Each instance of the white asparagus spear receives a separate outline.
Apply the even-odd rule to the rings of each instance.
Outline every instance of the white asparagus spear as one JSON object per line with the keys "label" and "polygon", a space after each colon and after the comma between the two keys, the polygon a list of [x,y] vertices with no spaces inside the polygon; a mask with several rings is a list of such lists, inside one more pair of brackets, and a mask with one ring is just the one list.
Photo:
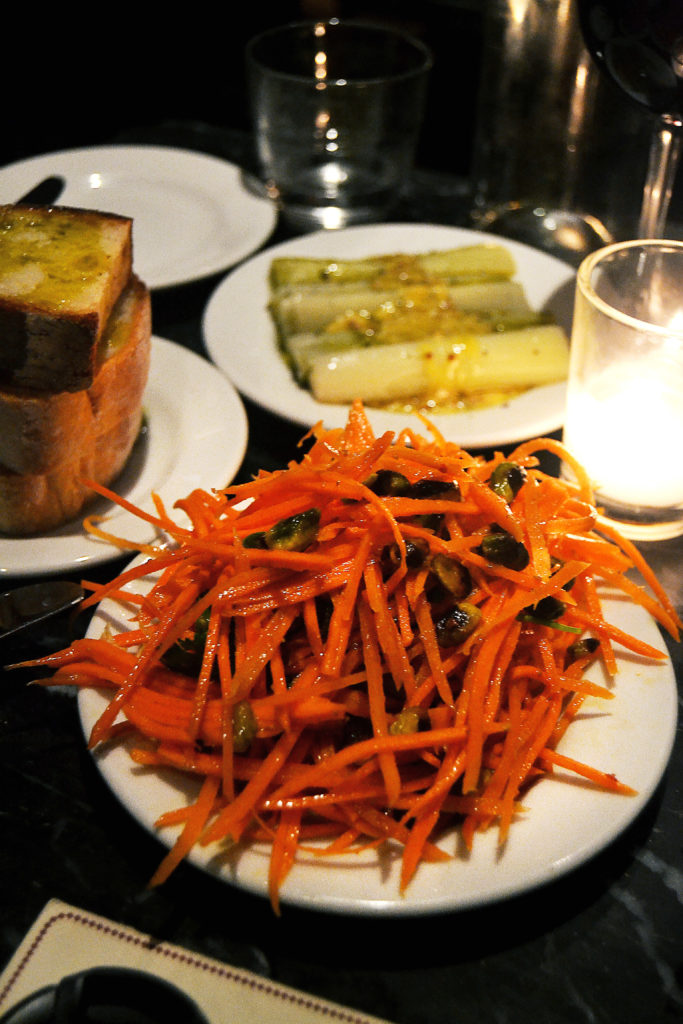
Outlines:
{"label": "white asparagus spear", "polygon": [[[400,344],[415,341],[437,339],[436,326],[431,331],[423,330],[413,335],[400,337],[367,336],[356,330],[293,334],[286,339],[283,347],[297,380],[303,385],[307,383],[312,363],[319,356],[328,355],[354,348],[366,349],[375,345]],[[439,331],[439,339],[457,342],[463,336],[517,330],[552,322],[541,314],[529,311],[521,314],[506,314],[498,318],[489,317],[488,329],[482,326],[476,329],[464,326]]]}
{"label": "white asparagus spear", "polygon": [[[384,305],[404,303],[411,293],[411,288],[378,290],[357,285],[333,287],[312,284],[272,298],[269,308],[281,340],[285,341],[290,335],[319,331],[332,321],[344,315],[371,313]],[[441,284],[434,300],[436,304],[445,295],[453,306],[465,312],[484,312],[518,314],[528,312],[531,308],[522,285],[514,280],[448,286],[447,290]],[[424,304],[424,288],[420,285],[420,301]]]}
{"label": "white asparagus spear", "polygon": [[564,331],[556,325],[542,325],[521,330],[447,340],[441,339],[354,349],[318,357],[311,364],[309,383],[315,399],[324,403],[348,403],[357,398],[369,404],[382,404],[414,396],[474,394],[488,391],[522,389],[561,381],[566,378],[568,363],[568,343]]}
{"label": "white asparagus spear", "polygon": [[397,253],[355,258],[278,257],[271,262],[270,283],[272,289],[309,283],[321,282],[335,285],[344,281],[370,281],[381,275],[393,275],[409,273],[412,277],[425,276],[457,281],[511,278],[516,270],[514,258],[505,246],[491,242],[415,254]]}

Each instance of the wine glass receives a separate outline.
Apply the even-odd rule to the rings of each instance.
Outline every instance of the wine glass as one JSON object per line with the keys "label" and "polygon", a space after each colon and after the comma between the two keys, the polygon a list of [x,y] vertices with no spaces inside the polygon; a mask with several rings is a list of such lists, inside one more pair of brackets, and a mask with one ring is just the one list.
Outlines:
{"label": "wine glass", "polygon": [[587,48],[603,72],[630,98],[656,116],[653,132],[639,225],[639,238],[663,238],[672,190],[683,142],[683,0],[577,0],[580,24]]}

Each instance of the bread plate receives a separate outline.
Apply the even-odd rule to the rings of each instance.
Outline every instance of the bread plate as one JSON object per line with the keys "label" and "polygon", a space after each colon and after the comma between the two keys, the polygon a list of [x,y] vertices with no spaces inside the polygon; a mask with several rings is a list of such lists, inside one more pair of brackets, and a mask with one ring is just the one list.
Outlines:
{"label": "bread plate", "polygon": [[[666,769],[676,733],[677,691],[674,671],[669,656],[655,663],[617,649],[618,675],[610,684],[597,663],[586,675],[614,689],[613,701],[589,697],[559,745],[560,752],[614,774],[638,793],[628,797],[604,791],[560,769],[524,794],[525,813],[513,822],[505,849],[499,848],[497,827],[476,834],[471,854],[462,849],[455,831],[438,843],[453,856],[449,860],[422,864],[403,897],[399,894],[400,852],[369,850],[347,855],[321,857],[302,849],[281,891],[282,902],[308,909],[367,916],[397,916],[458,911],[486,905],[539,888],[576,869],[614,842],[645,808]],[[179,771],[143,770],[130,758],[125,745],[109,744],[93,751],[94,761],[107,784],[135,820],[169,848],[177,837],[177,828],[156,829],[155,822],[161,813],[183,806],[196,798],[198,781]],[[259,843],[225,852],[213,846],[195,848],[189,858],[196,867],[222,881],[267,899],[270,846]],[[643,608],[623,600],[623,596],[604,594],[603,611],[607,620],[666,653],[666,649],[657,625]],[[106,627],[123,632],[131,628],[130,609],[108,599],[97,608],[87,634],[98,637]],[[84,735],[88,735],[112,694],[83,688],[77,696]],[[149,578],[134,581],[127,589],[144,594],[152,584]]]}
{"label": "bread plate", "polygon": [[[152,493],[157,493],[169,507],[196,487],[220,487],[229,484],[241,463],[247,446],[248,430],[246,412],[239,396],[229,381],[204,358],[175,343],[153,335],[150,372],[143,402],[145,424],[123,472],[110,486],[115,493],[150,512],[154,512]],[[114,545],[94,538],[85,532],[80,517],[52,532],[23,538],[0,537],[0,576],[26,576],[62,571],[83,570],[121,556],[121,551]],[[82,514],[106,516],[103,528],[114,535],[136,542],[153,540],[154,529],[143,520],[103,499],[96,499]]]}
{"label": "bread plate", "polygon": [[119,145],[65,150],[31,158],[0,168],[0,203],[12,203],[48,174],[64,176],[66,184],[57,204],[112,212],[134,218],[133,238],[136,273],[152,290],[185,283],[225,270],[257,250],[273,231],[277,214],[271,201],[250,191],[243,183],[241,169],[228,161],[197,152],[168,147]]}
{"label": "bread plate", "polygon": [[[268,273],[272,259],[283,256],[358,257],[387,253],[420,252],[491,242],[507,246],[517,262],[517,278],[524,286],[533,308],[550,310],[568,332],[571,326],[575,270],[560,260],[525,245],[491,235],[465,229],[425,224],[389,224],[353,227],[332,232],[321,231],[267,248],[228,274],[212,294],[204,313],[203,327],[206,346],[213,361],[224,370],[241,393],[265,409],[306,428],[321,420],[328,427],[341,427],[346,423],[349,406],[317,403],[310,392],[298,386],[279,352],[275,331],[267,307],[269,299]],[[497,407],[430,417],[443,436],[466,447],[479,448],[500,445],[554,431],[562,425],[565,400],[565,384],[537,387]],[[376,409],[367,409],[375,433],[401,430],[409,421],[410,417]]]}

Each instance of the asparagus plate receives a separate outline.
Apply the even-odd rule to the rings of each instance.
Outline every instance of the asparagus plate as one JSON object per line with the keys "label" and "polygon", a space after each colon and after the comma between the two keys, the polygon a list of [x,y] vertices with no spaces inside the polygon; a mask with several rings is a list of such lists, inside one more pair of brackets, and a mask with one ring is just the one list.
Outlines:
{"label": "asparagus plate", "polygon": [[[548,314],[569,334],[571,326],[575,270],[559,260],[520,243],[475,231],[438,225],[390,224],[355,227],[333,232],[321,231],[266,249],[229,274],[216,289],[207,306],[203,322],[204,338],[210,356],[244,396],[268,411],[307,428],[320,421],[330,428],[345,425],[350,399],[317,401],[309,387],[302,383],[283,356],[282,342],[269,306],[273,297],[270,278],[273,261],[296,257],[347,260],[365,259],[384,254],[417,254],[483,245],[505,247],[514,265],[513,281],[521,285],[532,310]],[[501,445],[558,430],[562,425],[565,397],[564,382],[538,385],[497,405],[472,410],[430,414],[430,419],[446,438],[473,448]],[[374,431],[399,430],[411,424],[412,415],[374,407],[365,402]],[[367,373],[359,359],[358,368],[346,367],[350,379],[366,379]],[[363,350],[381,358],[385,356],[375,348]],[[391,376],[380,371],[376,377]]]}

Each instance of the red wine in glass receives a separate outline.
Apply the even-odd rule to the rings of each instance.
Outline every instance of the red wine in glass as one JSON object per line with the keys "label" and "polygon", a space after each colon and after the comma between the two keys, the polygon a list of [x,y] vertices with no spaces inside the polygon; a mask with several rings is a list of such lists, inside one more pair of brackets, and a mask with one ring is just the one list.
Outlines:
{"label": "red wine in glass", "polygon": [[683,0],[578,0],[579,19],[586,46],[601,69],[620,89],[636,103],[652,112],[656,118],[650,153],[648,173],[645,185],[639,231],[641,237],[663,237],[668,208],[683,141]]}

